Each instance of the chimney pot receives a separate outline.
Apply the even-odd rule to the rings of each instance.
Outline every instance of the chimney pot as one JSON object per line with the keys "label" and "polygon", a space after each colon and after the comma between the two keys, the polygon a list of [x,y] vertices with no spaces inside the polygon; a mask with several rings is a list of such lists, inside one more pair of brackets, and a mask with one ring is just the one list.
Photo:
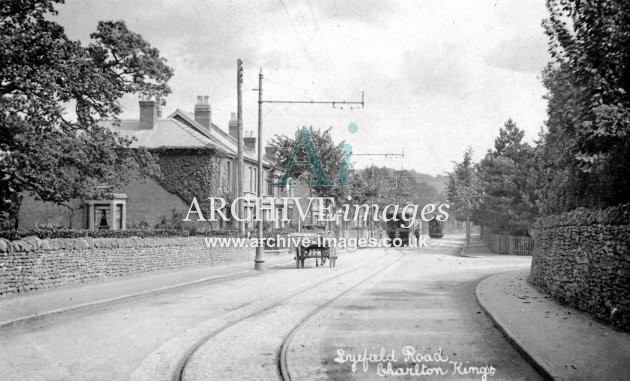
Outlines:
{"label": "chimney pot", "polygon": [[254,153],[256,150],[256,137],[254,137],[253,132],[254,131],[247,131],[243,140],[243,144],[246,148],[254,150]]}
{"label": "chimney pot", "polygon": [[229,135],[236,139],[238,138],[238,126],[237,122],[236,113],[231,113],[231,118],[228,124],[228,131]]}
{"label": "chimney pot", "polygon": [[211,124],[211,108],[208,102],[209,96],[197,96],[197,103],[194,108],[194,117],[195,121],[205,127],[209,132]]}

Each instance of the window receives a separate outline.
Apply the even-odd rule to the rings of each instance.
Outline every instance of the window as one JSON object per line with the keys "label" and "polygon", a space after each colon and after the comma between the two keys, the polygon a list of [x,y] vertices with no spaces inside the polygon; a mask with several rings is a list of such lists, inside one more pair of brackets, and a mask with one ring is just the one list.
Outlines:
{"label": "window", "polygon": [[249,192],[253,193],[257,193],[257,169],[253,167],[248,167],[249,179]]}
{"label": "window", "polygon": [[126,203],[127,195],[112,193],[110,199],[85,200],[87,207],[88,214],[87,219],[87,228],[91,230],[122,230],[126,229]]}
{"label": "window", "polygon": [[274,196],[274,189],[273,180],[269,172],[267,172],[267,194],[270,196]]}
{"label": "window", "polygon": [[232,190],[232,184],[231,167],[231,163],[232,162],[228,161],[226,163],[226,178],[228,189],[228,190]]}
{"label": "window", "polygon": [[253,176],[252,167],[248,167],[249,181],[249,186],[248,190],[249,192],[253,192],[252,180]]}
{"label": "window", "polygon": [[254,193],[258,193],[258,189],[257,188],[258,184],[257,177],[257,169],[255,168],[253,168],[253,184],[252,188]]}
{"label": "window", "polygon": [[94,225],[95,229],[100,230],[109,230],[111,225],[111,214],[110,205],[108,204],[100,205],[102,204],[96,204],[94,207],[95,211],[94,216]]}

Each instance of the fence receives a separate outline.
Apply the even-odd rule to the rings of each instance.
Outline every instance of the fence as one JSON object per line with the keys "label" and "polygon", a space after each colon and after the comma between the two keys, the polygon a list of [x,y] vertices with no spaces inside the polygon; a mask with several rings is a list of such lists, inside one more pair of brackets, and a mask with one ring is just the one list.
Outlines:
{"label": "fence", "polygon": [[524,236],[514,236],[506,234],[496,234],[485,230],[483,234],[483,239],[493,252],[498,254],[519,255],[532,255],[534,248],[534,240],[532,237]]}
{"label": "fence", "polygon": [[351,239],[357,239],[357,240],[362,238],[367,239],[375,236],[379,232],[375,230],[370,231],[370,229],[366,228],[352,228],[350,229],[333,229],[333,235],[337,240],[342,239],[346,240]]}

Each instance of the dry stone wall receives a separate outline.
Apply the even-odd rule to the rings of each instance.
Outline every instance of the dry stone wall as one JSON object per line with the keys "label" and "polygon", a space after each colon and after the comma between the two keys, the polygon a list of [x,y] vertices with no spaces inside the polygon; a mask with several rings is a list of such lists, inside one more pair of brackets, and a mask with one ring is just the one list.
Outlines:
{"label": "dry stone wall", "polygon": [[35,237],[28,237],[17,241],[0,240],[0,295],[14,294],[81,283],[101,281],[126,275],[187,267],[187,266],[221,264],[232,261],[253,260],[255,254],[253,248],[227,247],[207,247],[203,237],[157,238],[124,238],[39,239]]}
{"label": "dry stone wall", "polygon": [[626,330],[630,329],[630,203],[602,210],[577,209],[569,213],[541,218],[537,222],[535,228],[535,245],[529,282],[543,292],[548,293],[562,303],[586,312],[607,323]]}

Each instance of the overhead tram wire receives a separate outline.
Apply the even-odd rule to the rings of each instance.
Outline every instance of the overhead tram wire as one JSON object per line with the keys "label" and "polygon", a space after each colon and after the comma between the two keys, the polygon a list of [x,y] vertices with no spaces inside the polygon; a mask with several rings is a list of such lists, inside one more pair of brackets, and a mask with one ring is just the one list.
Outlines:
{"label": "overhead tram wire", "polygon": [[264,80],[276,85],[283,87],[294,92],[300,92],[302,96],[308,95],[315,96],[313,95],[320,96],[326,98],[337,98],[329,94],[325,94],[321,92],[315,91],[281,82],[273,79],[264,78]]}
{"label": "overhead tram wire", "polygon": [[316,18],[312,5],[310,0],[307,0],[307,1],[311,14],[312,17],[316,27],[316,30],[319,31],[319,25]]}
{"label": "overhead tram wire", "polygon": [[306,55],[312,65],[315,70],[316,66],[305,44],[294,23],[292,18],[291,17],[287,7],[283,0],[279,0],[286,13],[292,27],[298,39],[301,44]]}
{"label": "overhead tram wire", "polygon": [[[315,63],[301,35],[298,31],[296,26],[288,10],[288,8],[283,0],[279,0],[284,9],[286,14],[297,37],[302,46],[305,53],[311,64],[316,72],[319,72],[319,67]],[[308,4],[316,27],[316,31],[319,32],[319,24],[317,20],[313,9],[310,0],[308,0]],[[330,71],[334,72],[336,77],[339,78],[341,77],[338,72],[334,65],[329,67]],[[328,46],[324,43],[324,49],[328,52],[327,56],[330,57],[331,55],[329,51]],[[331,98],[335,98],[329,94],[325,95]]]}
{"label": "overhead tram wire", "polygon": [[[316,65],[303,40],[295,25],[286,5],[283,0],[279,0],[291,24],[293,29],[297,36],[300,42],[307,57],[311,63],[315,71],[319,72],[317,65]],[[308,0],[308,5],[310,9],[312,17],[316,27],[316,31],[320,32],[319,31],[319,24],[317,20],[310,0]],[[341,78],[337,70],[334,65],[329,67],[329,70],[334,72],[337,78]],[[327,56],[330,57],[331,55],[328,48],[327,44],[323,44],[324,48],[328,53]],[[329,94],[326,94],[326,97],[335,98]],[[338,11],[336,3],[335,2],[335,7]]]}
{"label": "overhead tram wire", "polygon": [[266,78],[262,80],[276,86],[276,85],[290,92],[304,96],[316,94],[312,91],[310,91],[306,89],[290,85],[280,82]]}
{"label": "overhead tram wire", "polygon": [[[361,106],[361,108],[364,108],[364,91],[361,92],[361,101],[350,101],[346,100],[338,101],[326,101],[304,100],[264,100],[259,103],[286,104],[329,104],[336,108],[344,109],[344,107],[348,107],[352,110],[356,107]],[[271,82],[278,84],[282,86],[286,86],[290,87],[292,86],[281,84],[272,80]],[[307,92],[306,89],[299,89]],[[255,91],[259,89],[257,89],[251,89]],[[263,81],[265,80],[263,77]]]}
{"label": "overhead tram wire", "polygon": [[[324,94],[323,92],[315,91],[293,85],[288,84],[274,80],[269,80],[268,82],[272,84],[277,85],[293,93],[298,94],[303,97],[307,97],[309,96],[312,98],[322,97],[325,98],[336,98],[328,94]],[[263,80],[267,81],[266,78]]]}

